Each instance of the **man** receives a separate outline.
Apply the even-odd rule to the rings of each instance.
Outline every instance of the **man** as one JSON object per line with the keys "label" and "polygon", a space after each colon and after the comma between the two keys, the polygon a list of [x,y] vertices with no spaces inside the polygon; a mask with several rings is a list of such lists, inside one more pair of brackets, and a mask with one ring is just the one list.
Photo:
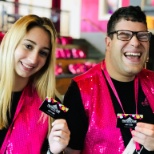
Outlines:
{"label": "man", "polygon": [[154,108],[154,73],[143,68],[148,57],[149,49],[149,43],[151,34],[147,29],[146,17],[143,11],[137,6],[129,6],[120,8],[114,12],[109,20],[107,27],[107,35],[105,40],[106,44],[106,52],[105,59],[100,63],[85,73],[74,78],[64,98],[64,104],[69,108],[69,112],[67,116],[67,120],[71,135],[69,146],[66,151],[66,153],[77,154],[81,153],[88,154],[119,154],[123,153],[126,154],[141,153],[145,154],[154,153],[154,114],[153,116]]}

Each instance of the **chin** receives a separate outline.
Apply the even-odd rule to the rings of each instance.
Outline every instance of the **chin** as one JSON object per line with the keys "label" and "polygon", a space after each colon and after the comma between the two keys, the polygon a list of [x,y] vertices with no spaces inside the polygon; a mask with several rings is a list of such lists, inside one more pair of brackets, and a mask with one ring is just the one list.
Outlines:
{"label": "chin", "polygon": [[143,69],[134,69],[129,72],[131,73],[129,74],[136,75]]}
{"label": "chin", "polygon": [[28,78],[32,75],[22,74],[18,74],[18,77],[23,78]]}

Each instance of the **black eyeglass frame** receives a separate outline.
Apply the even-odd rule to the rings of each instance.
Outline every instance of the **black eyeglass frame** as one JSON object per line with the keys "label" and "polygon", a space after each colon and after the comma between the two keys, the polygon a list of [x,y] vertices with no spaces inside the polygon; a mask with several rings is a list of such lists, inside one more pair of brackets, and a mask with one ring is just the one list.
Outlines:
{"label": "black eyeglass frame", "polygon": [[[118,30],[110,32],[109,31],[108,36],[109,36],[116,33],[117,35],[117,39],[123,41],[130,41],[135,34],[137,38],[137,39],[142,42],[146,42],[150,41],[150,40],[152,33],[148,31],[137,31],[123,30]],[[132,34],[132,36],[128,39],[119,39],[118,35],[119,37],[118,33],[119,31],[122,32],[131,32]],[[146,41],[140,40],[140,38],[138,38],[138,33],[140,33],[141,32],[147,32],[148,36],[148,40]]]}

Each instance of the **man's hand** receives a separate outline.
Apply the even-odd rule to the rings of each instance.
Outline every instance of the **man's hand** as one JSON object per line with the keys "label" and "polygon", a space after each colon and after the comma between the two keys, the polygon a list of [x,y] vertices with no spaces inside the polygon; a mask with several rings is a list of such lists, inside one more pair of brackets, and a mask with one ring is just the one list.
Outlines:
{"label": "man's hand", "polygon": [[136,142],[137,142],[143,145],[145,149],[147,149],[149,151],[154,151],[154,125],[152,124],[143,123],[139,122],[135,128],[136,129],[132,131],[133,140]]}

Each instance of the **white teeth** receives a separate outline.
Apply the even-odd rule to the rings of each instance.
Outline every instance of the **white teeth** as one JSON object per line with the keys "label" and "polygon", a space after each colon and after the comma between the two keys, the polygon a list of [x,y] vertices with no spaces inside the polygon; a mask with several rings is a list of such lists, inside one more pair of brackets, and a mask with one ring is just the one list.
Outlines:
{"label": "white teeth", "polygon": [[125,53],[126,56],[141,56],[141,54],[139,53]]}
{"label": "white teeth", "polygon": [[22,64],[27,68],[34,68],[28,65],[24,64]]}

